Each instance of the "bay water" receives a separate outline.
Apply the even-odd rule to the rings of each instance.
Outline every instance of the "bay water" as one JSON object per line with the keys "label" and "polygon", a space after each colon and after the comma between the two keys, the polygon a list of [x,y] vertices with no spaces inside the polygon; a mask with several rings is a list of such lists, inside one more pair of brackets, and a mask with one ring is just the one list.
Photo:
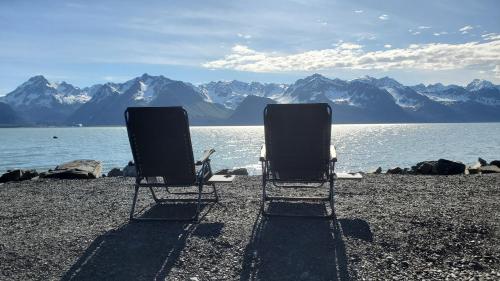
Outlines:
{"label": "bay water", "polygon": [[[368,171],[381,166],[384,170],[395,166],[409,167],[420,161],[444,158],[471,164],[479,157],[489,160],[500,159],[500,123],[442,123],[438,124],[378,124],[356,125],[332,125],[332,143],[336,146],[338,157],[336,171],[350,172],[357,171]],[[114,167],[124,167],[132,157],[125,127],[50,127],[48,128],[0,128],[0,173],[16,168],[34,168],[40,171],[50,169],[61,163],[77,159],[92,159],[102,161],[104,173]],[[191,134],[195,158],[199,157],[204,149],[213,148],[217,151],[212,158],[212,165],[214,169],[243,167],[248,169],[251,174],[260,174],[259,152],[264,140],[263,126],[219,126],[215,127],[191,127]]]}

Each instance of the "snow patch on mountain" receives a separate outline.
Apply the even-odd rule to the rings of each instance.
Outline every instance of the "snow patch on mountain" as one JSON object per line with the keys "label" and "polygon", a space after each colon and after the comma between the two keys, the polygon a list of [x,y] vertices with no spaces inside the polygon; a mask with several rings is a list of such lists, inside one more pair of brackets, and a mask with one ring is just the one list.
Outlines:
{"label": "snow patch on mountain", "polygon": [[484,89],[491,89],[496,88],[494,84],[489,81],[478,79],[474,79],[473,81],[466,86],[466,89],[473,92],[478,91]]}
{"label": "snow patch on mountain", "polygon": [[31,78],[13,91],[7,94],[2,100],[15,108],[22,107],[28,107],[37,106],[49,108],[58,105],[79,105],[88,102],[91,98],[91,93],[71,85],[65,82],[57,83],[51,83],[43,76],[39,75]]}
{"label": "snow patch on mountain", "polygon": [[205,101],[224,105],[226,108],[235,109],[247,96],[251,95],[261,97],[275,97],[283,92],[287,89],[288,85],[284,84],[266,83],[262,83],[254,82],[248,83],[235,80],[230,81],[222,81],[206,83],[198,86],[198,90],[203,97]]}

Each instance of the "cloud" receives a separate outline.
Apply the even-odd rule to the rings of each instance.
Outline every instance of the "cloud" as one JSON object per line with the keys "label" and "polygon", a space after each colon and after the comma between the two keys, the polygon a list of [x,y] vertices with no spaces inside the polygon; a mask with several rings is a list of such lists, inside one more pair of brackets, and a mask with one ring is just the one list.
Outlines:
{"label": "cloud", "polygon": [[389,16],[385,14],[383,14],[377,18],[381,19],[379,20],[388,20],[389,18]]}
{"label": "cloud", "polygon": [[389,48],[387,49],[392,48],[392,45],[390,44],[386,44],[385,43],[384,48]]}
{"label": "cloud", "polygon": [[342,44],[338,45],[338,49],[349,50],[354,50],[361,49],[362,47],[361,45],[352,43],[340,43]]}
{"label": "cloud", "polygon": [[485,40],[500,40],[500,34],[493,33],[489,33],[487,34],[481,35],[481,37]]}
{"label": "cloud", "polygon": [[419,26],[418,29],[422,29],[421,30],[425,29],[429,29],[432,27],[428,26]]}
{"label": "cloud", "polygon": [[268,52],[260,52],[243,45],[237,45],[233,47],[231,53],[220,59],[207,62],[201,66],[211,69],[230,69],[242,71],[257,72],[314,71],[332,69],[379,70],[413,69],[418,70],[445,70],[468,69],[484,70],[490,72],[494,72],[500,75],[500,40],[485,42],[472,42],[457,44],[431,43],[427,44],[413,44],[405,48],[371,51],[365,51],[362,46],[351,43],[342,43],[333,48],[307,51],[293,54],[279,54]]}
{"label": "cloud", "polygon": [[359,14],[365,12],[362,10],[356,10],[353,12]]}
{"label": "cloud", "polygon": [[237,36],[241,38],[247,39],[251,39],[252,37],[251,35],[247,34],[238,33]]}
{"label": "cloud", "polygon": [[500,65],[498,64],[494,67],[493,71],[494,75],[498,78],[500,78]]}
{"label": "cloud", "polygon": [[474,29],[472,26],[468,25],[466,26],[465,26],[459,29],[459,31],[463,34],[465,34],[470,33],[468,32]]}
{"label": "cloud", "polygon": [[413,29],[409,29],[408,32],[409,32],[413,35],[417,35],[421,34],[421,31],[414,31]]}
{"label": "cloud", "polygon": [[105,76],[101,78],[103,79],[103,80],[111,82],[116,80],[116,78],[112,76]]}
{"label": "cloud", "polygon": [[361,33],[359,34],[355,34],[356,38],[357,36],[357,41],[374,40],[378,37],[374,34],[370,33]]}
{"label": "cloud", "polygon": [[439,36],[448,34],[448,32],[444,31],[440,32],[436,32],[432,34],[435,36]]}
{"label": "cloud", "polygon": [[318,18],[317,22],[322,25],[325,26],[328,24],[326,21],[319,19]]}

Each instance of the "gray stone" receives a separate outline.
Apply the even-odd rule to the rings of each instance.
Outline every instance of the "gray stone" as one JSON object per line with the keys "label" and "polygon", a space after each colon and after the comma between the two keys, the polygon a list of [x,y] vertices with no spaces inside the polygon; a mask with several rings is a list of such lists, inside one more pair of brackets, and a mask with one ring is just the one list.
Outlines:
{"label": "gray stone", "polygon": [[493,165],[499,167],[500,167],[500,160],[494,160],[492,161],[491,161],[489,165]]}
{"label": "gray stone", "polygon": [[3,183],[11,181],[20,181],[29,180],[33,178],[38,176],[38,172],[35,170],[27,170],[18,169],[14,170],[10,170],[3,174],[0,178],[0,183]]}
{"label": "gray stone", "polygon": [[457,162],[452,161],[444,159],[440,159],[437,161],[425,161],[417,163],[416,166],[411,167],[415,174],[430,175],[446,175],[465,174],[466,167],[463,163]]}
{"label": "gray stone", "polygon": [[0,178],[0,182],[3,183],[11,181],[19,181],[22,175],[22,171],[20,170],[14,170],[12,171],[8,171],[1,176]]}
{"label": "gray stone", "polygon": [[403,173],[403,169],[399,167],[395,167],[395,168],[388,169],[386,173],[389,174],[401,174]]}
{"label": "gray stone", "polygon": [[462,163],[444,159],[439,159],[435,167],[436,167],[437,174],[442,175],[450,175],[463,174],[465,173],[466,165]]}
{"label": "gray stone", "polygon": [[47,172],[40,175],[46,178],[69,179],[93,179],[101,177],[102,164],[98,161],[92,160],[74,160],[60,165],[55,168],[55,170],[50,170]]}
{"label": "gray stone", "polygon": [[469,174],[479,174],[480,172],[480,167],[476,167],[472,166],[467,169]]}
{"label": "gray stone", "polygon": [[124,177],[136,177],[137,173],[136,174],[136,169],[134,163],[131,161],[130,161],[127,166],[124,167],[122,172]]}
{"label": "gray stone", "polygon": [[479,157],[478,159],[478,163],[479,162],[481,166],[487,166],[488,164],[489,163],[485,160]]}
{"label": "gray stone", "polygon": [[500,173],[500,167],[499,167],[495,165],[486,165],[488,166],[483,166],[479,168],[480,172],[484,174],[489,173]]}
{"label": "gray stone", "polygon": [[434,167],[436,163],[436,161],[425,161],[417,163],[414,167],[413,165],[412,169],[416,175],[417,174],[428,175],[433,174],[434,170]]}
{"label": "gray stone", "polygon": [[39,174],[36,170],[32,169],[30,170],[22,170],[22,174],[20,178],[21,181],[26,180],[30,180],[38,176],[39,176]]}
{"label": "gray stone", "polygon": [[226,175],[228,174],[230,170],[228,169],[222,169],[218,171],[214,174],[217,175]]}
{"label": "gray stone", "polygon": [[216,172],[215,174],[218,175],[248,175],[248,172],[246,168],[238,168],[234,169],[222,169]]}
{"label": "gray stone", "polygon": [[236,168],[238,169],[234,169],[231,171],[231,175],[248,175],[248,172],[246,168]]}
{"label": "gray stone", "polygon": [[477,169],[481,167],[482,166],[480,162],[476,162],[476,163],[470,166],[469,165],[469,169]]}
{"label": "gray stone", "polygon": [[108,172],[107,177],[118,177],[123,176],[123,171],[118,168],[114,168],[112,169]]}
{"label": "gray stone", "polygon": [[378,167],[377,169],[369,171],[368,173],[371,174],[381,174],[382,172],[382,167]]}

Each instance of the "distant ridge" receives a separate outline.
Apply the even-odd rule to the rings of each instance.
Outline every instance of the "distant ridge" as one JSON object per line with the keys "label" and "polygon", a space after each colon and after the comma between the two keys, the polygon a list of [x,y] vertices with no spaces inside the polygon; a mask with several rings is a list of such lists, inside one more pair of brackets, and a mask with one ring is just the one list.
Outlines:
{"label": "distant ridge", "polygon": [[269,104],[274,104],[277,102],[272,99],[268,98],[249,95],[244,99],[229,118],[228,123],[234,125],[258,125],[263,124],[263,111],[265,107]]}
{"label": "distant ridge", "polygon": [[331,79],[319,74],[314,74],[298,80],[292,84],[227,81],[212,82],[196,86],[187,82],[172,80],[163,76],[153,76],[144,74],[123,83],[98,84],[81,89],[65,82],[52,83],[40,75],[31,78],[4,97],[0,97],[0,101],[8,105],[3,111],[5,116],[15,114],[16,118],[4,117],[6,124],[63,125],[82,124],[86,126],[95,125],[123,125],[123,112],[127,106],[183,106],[189,113],[191,125],[222,125],[231,124],[246,125],[262,123],[262,111],[267,103],[302,103],[325,102],[333,107],[333,118],[335,123],[396,123],[421,122],[500,122],[500,86],[485,80],[474,79],[466,87],[438,84],[406,86],[389,77],[376,78],[367,76],[352,80]]}
{"label": "distant ridge", "polygon": [[0,126],[10,126],[24,124],[25,122],[11,107],[11,106],[5,103],[1,102],[0,103]]}

